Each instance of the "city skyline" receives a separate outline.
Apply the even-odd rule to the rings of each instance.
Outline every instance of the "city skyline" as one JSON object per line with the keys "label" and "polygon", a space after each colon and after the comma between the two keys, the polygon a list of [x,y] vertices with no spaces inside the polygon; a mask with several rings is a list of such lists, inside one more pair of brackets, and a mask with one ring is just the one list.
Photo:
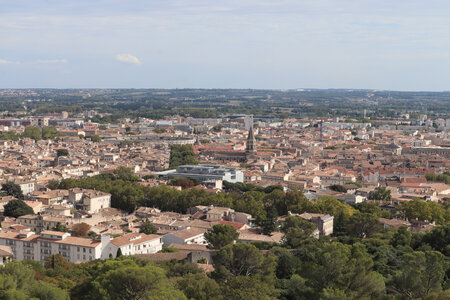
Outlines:
{"label": "city skyline", "polygon": [[0,88],[244,88],[267,89],[324,88],[439,91],[449,90],[447,82],[450,77],[450,57],[446,51],[449,45],[450,5],[443,1],[398,1],[394,3],[387,1],[277,1],[217,1],[212,4],[206,1],[135,1],[131,3],[119,1],[38,1],[0,1]]}

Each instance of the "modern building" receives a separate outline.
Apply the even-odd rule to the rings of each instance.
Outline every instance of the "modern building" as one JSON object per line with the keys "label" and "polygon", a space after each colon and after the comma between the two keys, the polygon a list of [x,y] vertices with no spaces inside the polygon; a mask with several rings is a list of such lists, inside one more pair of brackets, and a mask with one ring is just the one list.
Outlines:
{"label": "modern building", "polygon": [[177,170],[172,170],[156,173],[161,176],[169,178],[192,178],[197,179],[202,182],[208,182],[220,180],[235,183],[240,182],[244,182],[244,175],[240,168],[228,167],[223,167],[219,165],[211,164],[203,164],[199,165],[185,165],[179,166]]}

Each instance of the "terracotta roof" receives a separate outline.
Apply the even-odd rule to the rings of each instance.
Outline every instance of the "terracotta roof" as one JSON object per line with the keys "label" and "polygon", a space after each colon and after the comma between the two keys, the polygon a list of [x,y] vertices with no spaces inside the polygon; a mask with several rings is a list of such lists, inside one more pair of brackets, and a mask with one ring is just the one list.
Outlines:
{"label": "terracotta roof", "polygon": [[146,242],[147,241],[155,239],[158,239],[162,236],[153,234],[147,235],[143,233],[133,232],[135,233],[130,233],[120,237],[115,238],[110,242],[113,244],[118,247],[119,247],[130,244],[134,244],[134,245]]}
{"label": "terracotta roof", "polygon": [[185,240],[193,237],[198,236],[205,233],[206,231],[206,229],[193,227],[192,228],[184,229],[176,232],[170,233],[172,235],[181,239]]}
{"label": "terracotta roof", "polygon": [[0,257],[11,256],[13,256],[13,251],[12,253],[11,247],[2,245],[0,245]]}

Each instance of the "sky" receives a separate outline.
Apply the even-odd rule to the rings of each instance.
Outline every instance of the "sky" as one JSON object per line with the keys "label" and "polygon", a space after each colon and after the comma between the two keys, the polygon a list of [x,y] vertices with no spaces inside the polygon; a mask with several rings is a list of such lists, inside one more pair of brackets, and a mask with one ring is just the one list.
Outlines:
{"label": "sky", "polygon": [[332,88],[441,91],[450,89],[450,1],[444,0],[189,0],[0,0],[0,88],[244,88],[267,89]]}

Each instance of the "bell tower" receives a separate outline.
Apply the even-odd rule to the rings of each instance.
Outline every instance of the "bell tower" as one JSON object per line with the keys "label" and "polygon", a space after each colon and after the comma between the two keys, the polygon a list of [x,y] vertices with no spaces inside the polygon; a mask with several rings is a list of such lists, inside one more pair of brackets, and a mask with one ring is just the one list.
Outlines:
{"label": "bell tower", "polygon": [[254,136],[253,130],[253,126],[251,126],[248,134],[246,146],[246,152],[247,156],[250,155],[255,155],[256,153],[256,140]]}

